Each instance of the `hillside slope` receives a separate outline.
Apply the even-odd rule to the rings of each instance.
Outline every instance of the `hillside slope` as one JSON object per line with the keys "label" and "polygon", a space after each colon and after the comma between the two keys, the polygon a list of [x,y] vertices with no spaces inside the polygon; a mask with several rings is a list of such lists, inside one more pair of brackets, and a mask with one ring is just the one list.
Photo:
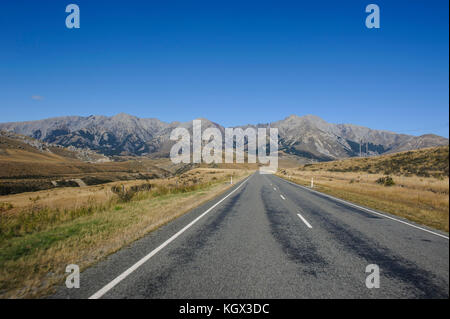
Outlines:
{"label": "hillside slope", "polygon": [[405,176],[434,177],[438,178],[449,177],[449,146],[436,147],[403,152],[373,157],[363,158],[354,158],[315,164],[305,164],[298,169],[309,171],[320,171],[322,170],[332,172],[362,172],[372,174],[384,174],[388,175],[392,174]]}

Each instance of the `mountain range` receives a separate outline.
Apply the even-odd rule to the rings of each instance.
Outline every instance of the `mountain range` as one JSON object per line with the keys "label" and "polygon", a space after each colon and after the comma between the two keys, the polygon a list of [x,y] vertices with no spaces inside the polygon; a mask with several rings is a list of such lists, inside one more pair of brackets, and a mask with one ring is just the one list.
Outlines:
{"label": "mountain range", "polygon": [[[143,156],[147,155],[167,157],[174,142],[169,139],[171,131],[177,127],[185,127],[192,132],[192,122],[174,122],[168,123],[152,118],[140,118],[123,113],[110,117],[93,115],[88,117],[74,116],[58,117],[35,121],[0,123],[0,130],[16,133],[32,137],[47,143],[93,150],[108,156],[117,155]],[[435,146],[448,145],[449,139],[431,134],[415,136],[368,128],[351,124],[335,124],[329,123],[314,115],[308,115],[302,116],[292,115],[284,119],[273,123],[239,126],[244,129],[248,127],[276,127],[279,131],[279,150],[287,154],[294,155],[305,160],[324,161],[357,156],[361,153],[370,156]],[[206,119],[202,119],[202,129],[210,127],[216,127],[223,132],[225,127]]]}

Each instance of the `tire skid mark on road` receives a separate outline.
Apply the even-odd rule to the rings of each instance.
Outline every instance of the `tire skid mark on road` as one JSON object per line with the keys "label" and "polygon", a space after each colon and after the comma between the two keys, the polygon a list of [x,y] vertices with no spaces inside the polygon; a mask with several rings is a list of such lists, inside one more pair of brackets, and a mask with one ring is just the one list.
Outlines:
{"label": "tire skid mark on road", "polygon": [[260,196],[265,208],[266,215],[269,221],[272,236],[273,236],[289,259],[299,265],[304,274],[311,275],[317,278],[319,273],[325,273],[325,269],[328,264],[326,260],[317,252],[317,247],[311,243],[308,239],[298,231],[298,226],[296,223],[292,223],[292,218],[296,215],[293,215],[280,208],[279,201],[270,201],[270,194],[271,192],[268,187],[264,186],[263,185]]}
{"label": "tire skid mark on road", "polygon": [[327,228],[331,235],[341,243],[348,252],[356,252],[358,256],[366,260],[370,264],[377,264],[380,268],[384,276],[399,280],[416,289],[418,298],[449,298],[445,288],[436,284],[439,280],[434,274],[428,271],[421,269],[415,264],[400,256],[394,254],[391,250],[376,243],[354,229],[346,229],[334,221],[327,223]]}

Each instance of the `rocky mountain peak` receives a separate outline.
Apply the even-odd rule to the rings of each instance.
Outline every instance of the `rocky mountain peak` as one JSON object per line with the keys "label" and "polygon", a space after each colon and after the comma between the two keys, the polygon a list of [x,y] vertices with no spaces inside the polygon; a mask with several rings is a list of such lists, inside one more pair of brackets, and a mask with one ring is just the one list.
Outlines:
{"label": "rocky mountain peak", "polygon": [[[68,147],[86,148],[97,151],[106,155],[150,155],[167,156],[173,143],[169,138],[172,129],[179,126],[184,127],[192,131],[192,121],[166,123],[157,119],[141,118],[124,113],[120,113],[111,117],[96,115],[85,117],[75,116],[54,118],[36,121],[9,123],[0,123],[0,130],[12,132],[36,138],[42,141]],[[313,115],[298,116],[291,115],[282,120],[266,124],[248,125],[240,127],[277,127],[279,132],[279,150],[309,160],[329,160],[355,156],[359,156],[361,142],[361,152],[368,156],[433,146],[448,145],[448,139],[431,134],[424,135],[420,137],[378,130],[373,130],[365,127],[349,124],[337,124],[329,123],[317,116]],[[223,132],[224,128],[220,125],[201,117],[203,130],[209,127],[217,127]]]}

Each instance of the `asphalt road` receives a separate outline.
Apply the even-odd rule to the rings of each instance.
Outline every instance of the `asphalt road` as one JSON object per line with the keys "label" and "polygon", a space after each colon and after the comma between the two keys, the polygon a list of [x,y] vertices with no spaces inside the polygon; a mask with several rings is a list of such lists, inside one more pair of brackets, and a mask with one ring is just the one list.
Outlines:
{"label": "asphalt road", "polygon": [[[81,273],[80,289],[61,287],[53,297],[58,298],[343,298],[449,298],[449,241],[446,234],[405,222],[401,219],[393,220],[391,215],[380,215],[311,191],[274,176],[256,173],[247,180],[236,185],[225,194],[203,205],[121,250]],[[380,288],[366,288],[366,267],[370,264],[377,264],[380,270]]]}

